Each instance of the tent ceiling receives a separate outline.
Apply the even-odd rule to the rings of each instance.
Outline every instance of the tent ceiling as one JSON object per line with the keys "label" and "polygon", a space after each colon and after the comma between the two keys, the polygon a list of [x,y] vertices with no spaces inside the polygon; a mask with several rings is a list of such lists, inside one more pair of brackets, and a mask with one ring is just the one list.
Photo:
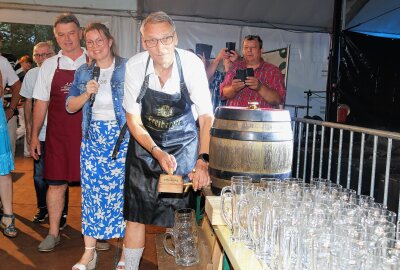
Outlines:
{"label": "tent ceiling", "polygon": [[[151,12],[162,10],[171,15],[177,20],[202,22],[273,28],[279,28],[306,31],[315,31],[330,32],[332,25],[334,4],[335,0],[308,0],[304,1],[292,0],[249,0],[245,1],[219,0],[123,0],[113,1],[103,0],[0,0],[0,8],[27,10],[37,10],[58,12],[68,10],[82,14],[134,17],[141,18]],[[346,28],[350,28],[354,31],[392,34],[400,36],[400,0],[343,0],[346,10]]]}
{"label": "tent ceiling", "polygon": [[334,0],[309,0],[305,1],[289,0],[270,0],[266,1],[260,0],[235,1],[225,0],[204,0],[200,1],[194,0],[172,0],[168,1],[162,0],[143,0],[143,9],[144,13],[148,13],[161,10],[173,16],[179,16],[194,17],[209,22],[215,20],[229,21],[234,24],[251,25],[263,25],[270,28],[285,28],[302,30],[329,31],[332,25],[333,11],[333,6]]}
{"label": "tent ceiling", "polygon": [[93,9],[106,10],[127,11],[135,11],[137,7],[137,0],[120,0],[116,1],[102,0],[83,0],[85,1],[79,0],[0,0],[1,3],[20,4],[39,6],[59,7],[72,8],[82,8]]}

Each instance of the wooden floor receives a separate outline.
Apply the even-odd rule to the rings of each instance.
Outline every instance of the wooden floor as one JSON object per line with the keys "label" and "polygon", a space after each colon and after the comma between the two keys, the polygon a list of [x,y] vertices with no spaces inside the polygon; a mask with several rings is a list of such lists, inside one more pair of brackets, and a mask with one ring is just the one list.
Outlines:
{"label": "wooden floor", "polygon": [[[58,270],[71,269],[72,265],[79,259],[83,251],[83,240],[81,236],[81,190],[79,186],[74,187],[70,187],[70,195],[69,210],[67,222],[68,226],[61,232],[61,243],[53,252],[47,253],[42,253],[37,250],[38,245],[48,232],[48,224],[36,224],[31,221],[36,212],[36,198],[33,181],[33,160],[30,158],[25,158],[21,153],[21,145],[20,141],[17,145],[17,156],[15,160],[15,165],[16,169],[13,173],[14,200],[13,201],[14,213],[16,216],[16,224],[19,234],[16,238],[12,239],[6,237],[0,232],[0,270],[26,270],[30,269],[51,270]],[[146,230],[146,246],[141,263],[140,269],[150,270],[157,269],[157,262],[155,242],[155,235],[163,232],[163,228],[151,227]],[[98,270],[112,270],[117,260],[116,255],[119,250],[118,245],[122,246],[121,241],[111,239],[110,243],[113,247],[108,251],[103,251],[99,252]]]}

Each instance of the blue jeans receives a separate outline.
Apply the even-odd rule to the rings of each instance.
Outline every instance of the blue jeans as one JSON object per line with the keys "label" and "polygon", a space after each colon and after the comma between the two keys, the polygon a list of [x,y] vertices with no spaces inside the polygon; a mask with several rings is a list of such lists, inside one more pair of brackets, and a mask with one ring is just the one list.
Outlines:
{"label": "blue jeans", "polygon": [[[48,187],[47,183],[46,182],[43,178],[44,157],[45,153],[45,143],[46,142],[42,141],[40,142],[41,148],[41,155],[38,160],[34,160],[34,184],[36,193],[37,201],[37,207],[40,208],[47,208],[46,199],[46,195]],[[64,207],[63,214],[67,214],[68,210],[69,193],[69,189],[67,188],[65,196],[65,203]]]}

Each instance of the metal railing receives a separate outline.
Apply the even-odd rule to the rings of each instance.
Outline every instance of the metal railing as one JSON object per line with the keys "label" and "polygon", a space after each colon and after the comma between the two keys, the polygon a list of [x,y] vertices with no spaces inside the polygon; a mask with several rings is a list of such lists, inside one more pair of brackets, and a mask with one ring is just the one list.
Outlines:
{"label": "metal railing", "polygon": [[[400,199],[399,195],[400,181],[397,188],[396,177],[400,178],[400,168],[396,153],[392,156],[394,145],[400,142],[400,133],[372,129],[302,118],[295,118],[292,123],[294,134],[293,168],[292,173],[295,177],[299,177],[308,181],[312,178],[326,178],[341,185],[346,188],[351,188],[356,190],[358,194],[368,195],[387,206],[389,198],[391,203],[387,209],[400,213]],[[396,187],[389,190],[389,182]],[[393,206],[393,200],[398,203]],[[384,175],[384,179],[378,178]]]}

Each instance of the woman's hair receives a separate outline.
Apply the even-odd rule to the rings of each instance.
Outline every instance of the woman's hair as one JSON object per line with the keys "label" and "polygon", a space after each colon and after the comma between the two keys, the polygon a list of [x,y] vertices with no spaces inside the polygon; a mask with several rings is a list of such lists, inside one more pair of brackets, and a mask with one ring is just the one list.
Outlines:
{"label": "woman's hair", "polygon": [[108,28],[104,24],[96,22],[92,22],[94,23],[90,23],[85,27],[84,34],[85,40],[86,38],[86,34],[91,31],[98,30],[96,31],[102,32],[107,39],[112,40],[112,44],[110,49],[113,57],[118,56],[118,54],[115,40],[111,34]]}

